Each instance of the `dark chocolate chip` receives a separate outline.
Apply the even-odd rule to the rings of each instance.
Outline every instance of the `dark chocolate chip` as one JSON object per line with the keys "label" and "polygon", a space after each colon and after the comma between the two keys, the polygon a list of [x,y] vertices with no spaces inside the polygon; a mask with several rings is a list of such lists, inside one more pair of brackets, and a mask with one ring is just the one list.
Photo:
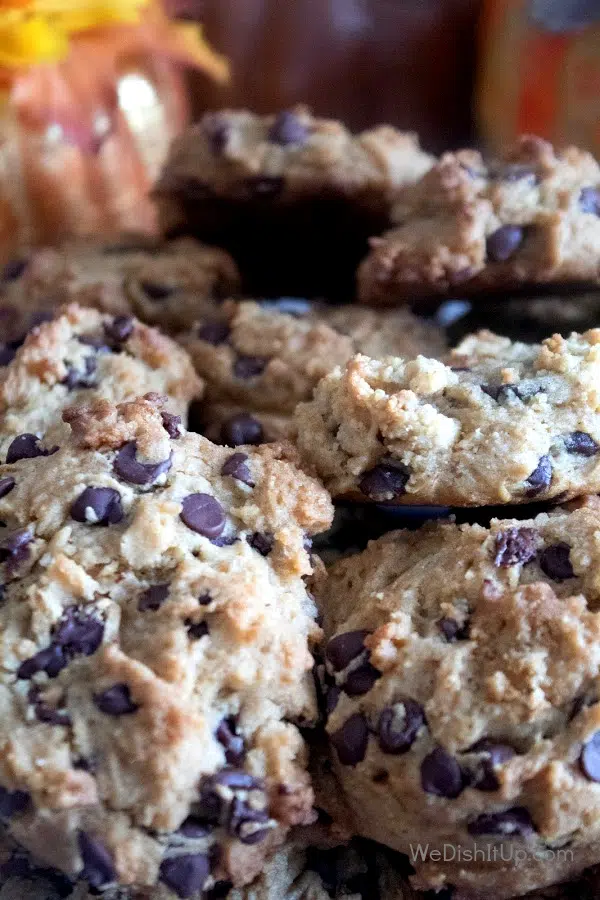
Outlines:
{"label": "dark chocolate chip", "polygon": [[468,833],[474,836],[485,835],[515,836],[527,837],[535,833],[535,828],[529,813],[524,807],[514,807],[505,811],[496,813],[482,814],[467,826]]}
{"label": "dark chocolate chip", "polygon": [[99,694],[94,694],[93,698],[96,706],[99,710],[107,715],[116,716],[133,714],[139,709],[139,705],[134,702],[131,697],[129,686],[124,683],[117,683],[110,688]]}
{"label": "dark chocolate chip", "polygon": [[5,282],[11,282],[16,280],[21,277],[28,265],[28,260],[23,258],[19,259],[15,259],[10,261],[4,266],[2,274],[2,280]]}
{"label": "dark chocolate chip", "polygon": [[290,110],[285,110],[278,114],[269,132],[269,141],[284,146],[305,144],[309,134],[309,129],[296,113]]}
{"label": "dark chocolate chip", "polygon": [[78,831],[78,847],[83,863],[83,867],[79,874],[80,878],[88,883],[92,888],[99,889],[112,882],[116,881],[117,876],[112,857],[106,847],[97,838],[93,838],[84,831]]}
{"label": "dark chocolate chip", "polygon": [[170,584],[168,583],[152,585],[144,591],[139,597],[137,607],[139,611],[154,611],[158,610],[168,597]]}
{"label": "dark chocolate chip", "polygon": [[407,752],[415,741],[418,734],[425,724],[425,718],[423,708],[415,701],[408,699],[383,709],[378,722],[378,735],[379,745],[383,753],[394,755],[399,755]]}
{"label": "dark chocolate chip", "polygon": [[228,325],[222,322],[207,322],[198,329],[198,338],[214,346],[219,346],[226,342],[230,334],[230,329]]}
{"label": "dark chocolate chip", "polygon": [[6,366],[10,364],[15,357],[16,351],[13,347],[5,343],[0,343],[0,366]]}
{"label": "dark chocolate chip", "polygon": [[55,678],[64,669],[68,662],[62,647],[56,644],[50,644],[48,647],[43,649],[30,658],[21,663],[17,671],[17,679],[30,680],[36,673],[45,672],[49,678]]}
{"label": "dark chocolate chip", "polygon": [[181,416],[162,411],[161,418],[163,426],[171,439],[175,440],[179,439],[181,435],[182,423]]}
{"label": "dark chocolate chip", "polygon": [[342,633],[331,639],[327,645],[325,652],[326,658],[331,664],[334,671],[341,671],[347,667],[355,658],[365,651],[364,640],[371,633],[367,630],[357,630],[355,631]]}
{"label": "dark chocolate chip", "polygon": [[164,859],[160,866],[160,880],[179,898],[188,898],[201,893],[210,873],[210,865],[208,856],[201,853],[174,856]]}
{"label": "dark chocolate chip", "polygon": [[596,216],[600,216],[600,191],[596,188],[589,186],[582,188],[579,197],[579,206],[582,211]]}
{"label": "dark chocolate chip", "polygon": [[153,483],[162,475],[170,470],[172,463],[171,457],[157,463],[142,464],[136,459],[137,448],[135,440],[125,444],[116,456],[114,463],[114,471],[122,480],[132,484],[145,485]]}
{"label": "dark chocolate chip", "polygon": [[186,496],[182,503],[181,519],[187,527],[199,534],[211,539],[218,538],[222,533],[226,524],[226,518],[222,506],[213,496],[205,493],[197,493]]}
{"label": "dark chocolate chip", "polygon": [[583,772],[589,780],[600,783],[600,731],[597,731],[583,746],[580,756],[580,765]]}
{"label": "dark chocolate chip", "polygon": [[334,684],[325,687],[325,697],[324,708],[326,717],[329,717],[333,712],[338,704],[341,693],[341,689]]}
{"label": "dark chocolate chip", "polygon": [[542,570],[548,577],[555,581],[562,581],[574,577],[574,573],[572,565],[570,561],[570,546],[564,542],[559,543],[545,548],[541,554],[539,563]]}
{"label": "dark chocolate chip", "polygon": [[364,474],[359,483],[359,490],[370,499],[380,501],[393,500],[405,494],[406,486],[411,474],[410,469],[398,462],[384,460]]}
{"label": "dark chocolate chip", "polygon": [[203,593],[205,594],[200,595],[198,599],[198,603],[202,606],[210,605],[213,601],[212,595],[208,592]]}
{"label": "dark chocolate chip", "polygon": [[524,237],[524,228],[514,225],[504,225],[499,228],[487,238],[486,246],[488,258],[493,262],[504,262],[510,259],[521,245]]}
{"label": "dark chocolate chip", "polygon": [[274,545],[274,535],[270,533],[262,533],[256,532],[246,537],[246,539],[248,544],[259,553],[263,556],[267,557],[272,550]]}
{"label": "dark chocolate chip", "polygon": [[101,487],[87,487],[71,505],[70,514],[74,520],[85,524],[107,526],[120,522],[124,516],[121,504],[121,496],[116,489]]}
{"label": "dark chocolate chip", "polygon": [[271,199],[280,194],[284,186],[284,181],[283,177],[255,176],[245,179],[245,185],[251,196],[257,199]]}
{"label": "dark chocolate chip", "polygon": [[449,643],[459,640],[468,640],[468,623],[463,624],[462,626],[454,619],[450,617],[444,617],[437,622],[437,626],[444,637]]}
{"label": "dark chocolate chip", "polygon": [[536,468],[526,480],[525,484],[527,488],[527,496],[535,496],[548,488],[551,483],[552,477],[552,461],[549,456],[545,455],[540,458]]}
{"label": "dark chocolate chip", "polygon": [[6,463],[11,464],[24,459],[30,459],[49,456],[56,452],[59,448],[47,449],[43,448],[40,444],[40,440],[36,435],[29,433],[24,433],[14,438],[7,451]]}
{"label": "dark chocolate chip", "polygon": [[250,445],[258,445],[262,443],[264,439],[263,427],[259,421],[250,415],[245,413],[241,413],[234,416],[224,422],[221,427],[220,432],[220,436],[223,443],[229,446]]}
{"label": "dark chocolate chip", "polygon": [[52,707],[40,699],[34,703],[34,712],[37,720],[43,723],[55,726],[68,727],[72,724],[70,716],[64,711],[58,710]]}
{"label": "dark chocolate chip", "polygon": [[481,390],[497,402],[505,401],[511,397],[515,397],[523,401],[530,399],[543,391],[543,387],[539,382],[530,380],[525,380],[521,382],[512,384],[481,384]]}
{"label": "dark chocolate chip", "polygon": [[30,794],[19,790],[12,791],[0,786],[0,817],[7,819],[18,813],[23,812],[28,806],[30,802]]}
{"label": "dark chocolate chip", "polygon": [[84,362],[84,369],[80,370],[70,365],[67,366],[67,374],[62,383],[70,390],[74,390],[78,388],[90,388],[96,386],[95,374],[97,367],[96,359],[92,356],[88,356]]}
{"label": "dark chocolate chip", "polygon": [[289,315],[295,318],[302,318],[309,314],[312,309],[312,305],[310,301],[303,298],[289,297],[282,297],[275,299],[267,299],[259,301],[262,309]]}
{"label": "dark chocolate chip", "polygon": [[565,435],[563,439],[565,448],[570,454],[577,454],[586,457],[591,457],[597,454],[600,450],[600,446],[588,433],[580,431],[576,431],[569,434]]}
{"label": "dark chocolate chip", "polygon": [[170,297],[175,291],[174,287],[166,284],[148,280],[144,280],[139,284],[145,294],[153,301],[162,301]]}
{"label": "dark chocolate chip", "polygon": [[266,826],[269,820],[268,813],[264,810],[254,808],[240,798],[235,797],[231,805],[229,820],[227,825],[228,831],[231,835],[237,837],[243,844],[253,845],[262,841],[267,835],[269,830]]}
{"label": "dark chocolate chip", "polygon": [[243,738],[236,733],[236,726],[235,721],[232,717],[222,720],[217,729],[216,734],[217,739],[224,748],[226,761],[231,765],[239,766],[243,763],[245,756],[245,748]]}
{"label": "dark chocolate chip", "polygon": [[238,539],[237,535],[232,534],[228,535],[222,535],[218,537],[211,540],[212,544],[217,547],[224,547],[233,545]]}
{"label": "dark chocolate chip", "polygon": [[362,713],[355,713],[347,719],[339,729],[330,736],[331,742],[337,753],[338,758],[341,764],[349,766],[355,766],[365,758],[368,745],[369,731],[367,721]]}
{"label": "dark chocolate chip", "polygon": [[349,696],[361,696],[369,692],[379,678],[381,678],[381,672],[374,667],[369,661],[362,665],[348,674],[343,685],[343,691]]}
{"label": "dark chocolate chip", "polygon": [[132,335],[134,327],[133,317],[122,315],[116,317],[110,322],[104,324],[104,331],[108,339],[117,345],[126,342]]}
{"label": "dark chocolate chip", "polygon": [[176,833],[177,834],[187,838],[195,840],[207,837],[210,833],[210,828],[198,818],[194,816],[190,816],[184,820],[184,821]]}
{"label": "dark chocolate chip", "polygon": [[33,533],[27,528],[23,528],[12,531],[5,535],[0,540],[0,563],[6,563],[8,572],[11,576],[22,561],[26,560],[29,553],[29,546],[33,540]]}
{"label": "dark chocolate chip", "polygon": [[53,642],[63,648],[63,651],[68,658],[78,655],[89,656],[96,652],[102,642],[104,634],[104,623],[95,615],[78,606],[69,606],[65,611],[53,634]]}
{"label": "dark chocolate chip", "polygon": [[9,476],[0,479],[0,498],[2,498],[9,494],[14,488],[16,484],[15,479]]}
{"label": "dark chocolate chip", "polygon": [[482,739],[473,746],[470,752],[482,754],[481,765],[481,770],[472,783],[473,788],[483,791],[496,791],[501,786],[494,769],[515,757],[515,751],[511,746],[494,742],[487,739]]}
{"label": "dark chocolate chip", "polygon": [[252,488],[256,485],[252,478],[247,462],[249,458],[247,454],[241,453],[233,453],[224,463],[221,470],[221,475],[231,477],[240,482]]}
{"label": "dark chocolate chip", "polygon": [[211,778],[215,785],[227,787],[234,791],[237,790],[262,790],[264,786],[262,782],[245,771],[237,769],[223,769]]}
{"label": "dark chocolate chip", "polygon": [[188,619],[184,622],[187,628],[187,633],[190,640],[198,640],[209,634],[209,628],[206,622],[203,621],[197,622]]}
{"label": "dark chocolate chip", "polygon": [[530,528],[510,528],[497,534],[495,539],[494,560],[495,565],[499,567],[507,567],[519,564],[525,565],[536,557],[538,532]]}
{"label": "dark chocolate chip", "polygon": [[421,781],[422,789],[427,793],[451,799],[457,798],[463,789],[463,775],[457,760],[441,747],[438,746],[424,758],[421,764]]}
{"label": "dark chocolate chip", "polygon": [[268,360],[263,357],[240,355],[235,362],[233,368],[234,375],[239,379],[248,380],[257,377],[262,374],[267,364]]}

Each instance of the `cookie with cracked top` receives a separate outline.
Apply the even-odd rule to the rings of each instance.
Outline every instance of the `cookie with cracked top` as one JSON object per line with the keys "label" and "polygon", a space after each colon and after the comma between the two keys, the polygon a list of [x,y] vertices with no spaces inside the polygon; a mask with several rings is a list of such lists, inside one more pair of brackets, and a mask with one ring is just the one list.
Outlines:
{"label": "cookie with cracked top", "polygon": [[392,359],[376,360],[360,355],[324,378],[317,387],[312,401],[299,405],[294,416],[298,446],[334,496],[398,504],[470,507],[572,498],[600,490],[600,418],[596,396],[600,367],[600,328],[563,338],[556,335],[538,344],[515,343],[486,331],[466,338],[442,363],[422,356],[412,360]]}
{"label": "cookie with cracked top", "polygon": [[498,160],[486,161],[477,151],[467,150],[445,154],[419,182],[399,192],[391,217],[395,224],[384,236],[372,238],[370,252],[358,270],[358,293],[363,302],[376,305],[393,305],[424,296],[463,296],[491,290],[504,291],[531,286],[559,286],[565,284],[598,284],[600,249],[600,169],[593,156],[574,147],[559,151],[538,137],[524,136]]}
{"label": "cookie with cracked top", "polygon": [[387,228],[393,194],[399,186],[419,178],[434,160],[420,149],[416,137],[385,125],[354,135],[340,122],[314,117],[306,107],[299,106],[275,115],[260,116],[246,110],[226,110],[208,114],[175,141],[156,190],[161,226],[167,234],[187,233],[229,250],[239,265],[247,294],[271,296],[325,296],[343,300],[354,292],[354,269],[367,250],[367,238]]}

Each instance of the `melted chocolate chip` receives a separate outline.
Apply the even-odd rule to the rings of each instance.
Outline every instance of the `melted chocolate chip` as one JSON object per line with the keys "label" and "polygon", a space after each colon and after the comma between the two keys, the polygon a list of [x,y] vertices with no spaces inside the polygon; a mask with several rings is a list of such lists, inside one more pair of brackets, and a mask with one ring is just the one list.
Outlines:
{"label": "melted chocolate chip", "polygon": [[358,656],[365,651],[364,640],[371,633],[366,630],[355,630],[357,631],[346,632],[338,635],[328,642],[325,652],[326,657],[336,672],[344,669]]}
{"label": "melted chocolate chip", "polygon": [[190,640],[198,640],[209,634],[209,628],[206,622],[202,621],[198,622],[194,622],[190,619],[186,619],[185,624],[187,628],[187,633]]}
{"label": "melted chocolate chip", "polygon": [[206,592],[198,597],[198,601],[199,605],[203,606],[210,605],[213,601],[212,595],[208,592]]}
{"label": "melted chocolate chip", "polygon": [[167,599],[170,587],[169,583],[164,583],[151,586],[144,591],[139,597],[137,607],[140,612],[149,611],[157,611]]}
{"label": "melted chocolate chip", "polygon": [[171,439],[176,440],[180,438],[182,425],[181,416],[162,411],[161,415],[161,419],[164,428]]}
{"label": "melted chocolate chip", "polygon": [[40,440],[36,435],[29,433],[24,433],[14,438],[7,451],[6,463],[11,464],[24,459],[30,459],[49,456],[56,452],[59,448],[47,449],[43,448],[40,444]]}
{"label": "melted chocolate chip", "polygon": [[50,644],[49,647],[43,649],[30,658],[21,663],[17,671],[17,679],[29,680],[38,673],[43,672],[47,674],[49,678],[55,678],[68,663],[62,647],[56,644]]}
{"label": "melted chocolate chip", "polygon": [[204,493],[197,493],[186,496],[182,503],[181,519],[187,527],[199,534],[211,539],[218,538],[222,533],[226,524],[226,519],[224,511],[220,503],[211,495]]}
{"label": "melted chocolate chip", "polygon": [[192,840],[197,840],[206,837],[210,834],[210,828],[198,818],[194,816],[190,816],[184,820],[184,821],[176,833],[176,834]]}
{"label": "melted chocolate chip", "polygon": [[254,808],[242,799],[235,797],[231,805],[230,817],[227,826],[228,832],[246,845],[254,845],[265,839],[269,830],[267,826],[269,821],[268,813],[264,810]]}
{"label": "melted chocolate chip", "polygon": [[167,887],[171,889],[178,898],[189,898],[201,892],[210,873],[210,865],[208,856],[201,853],[174,856],[163,860],[160,866],[160,879]]}
{"label": "melted chocolate chip", "polygon": [[15,479],[9,476],[0,479],[0,498],[7,496],[14,488],[16,484]]}
{"label": "melted chocolate chip", "polygon": [[0,786],[0,817],[7,819],[14,815],[24,811],[28,806],[30,802],[30,794],[18,790],[12,791]]}
{"label": "melted chocolate chip", "polygon": [[267,557],[272,550],[274,545],[274,536],[270,533],[262,533],[256,532],[246,537],[246,539],[248,544],[259,553],[263,556]]}
{"label": "melted chocolate chip", "polygon": [[437,622],[437,626],[444,637],[449,643],[459,640],[468,640],[468,622],[466,622],[461,626],[455,619],[448,617],[444,617]]}
{"label": "melted chocolate chip", "polygon": [[600,447],[592,437],[588,433],[580,431],[576,431],[569,434],[565,435],[563,439],[565,448],[568,453],[580,455],[586,457],[591,457],[595,455],[600,451]]}
{"label": "melted chocolate chip", "polygon": [[228,325],[222,322],[207,322],[198,329],[198,338],[214,346],[218,346],[223,344],[228,340],[230,333],[230,329]]}
{"label": "melted chocolate chip", "polygon": [[384,460],[365,473],[359,483],[359,490],[370,499],[381,502],[398,498],[406,492],[406,486],[411,474],[410,470],[401,463],[390,460]]}
{"label": "melted chocolate chip", "polygon": [[102,642],[104,634],[104,623],[95,615],[78,606],[69,606],[65,611],[53,635],[53,642],[61,647],[67,658],[71,658],[77,655],[89,656],[96,652]]}
{"label": "melted chocolate chip", "polygon": [[461,769],[456,759],[441,747],[437,747],[424,758],[421,764],[421,781],[422,789],[427,793],[451,799],[457,798],[463,789],[463,777]]}
{"label": "melted chocolate chip", "polygon": [[260,376],[263,372],[267,364],[268,360],[263,357],[240,355],[234,363],[233,370],[235,377],[244,380],[248,380]]}
{"label": "melted chocolate chip", "polygon": [[264,439],[264,435],[263,428],[260,422],[249,414],[241,413],[230,418],[223,423],[220,430],[220,436],[223,443],[229,446],[250,445],[258,445],[262,443]]}
{"label": "melted chocolate chip", "polygon": [[108,339],[115,344],[119,345],[127,341],[132,335],[134,327],[133,317],[121,315],[114,318],[112,322],[104,324],[104,331]]}
{"label": "melted chocolate chip", "polygon": [[367,751],[369,734],[367,722],[362,713],[355,713],[347,719],[341,727],[329,737],[339,759],[341,765],[354,766],[364,760]]}
{"label": "melted chocolate chip", "polygon": [[170,297],[175,292],[175,288],[173,286],[158,282],[147,280],[140,281],[140,286],[148,298],[154,301],[162,301]]}
{"label": "melted chocolate chip", "polygon": [[66,386],[69,391],[79,388],[90,388],[96,386],[95,375],[97,367],[96,359],[92,356],[88,356],[84,362],[84,369],[80,370],[71,366],[67,366],[67,374],[62,383]]}
{"label": "melted chocolate chip", "polygon": [[216,734],[217,739],[224,749],[226,761],[231,765],[238,766],[243,763],[245,756],[245,748],[243,738],[236,733],[236,724],[234,719],[230,717],[222,720],[217,729]]}
{"label": "melted chocolate chip", "polygon": [[376,682],[381,676],[382,673],[373,666],[370,662],[366,663],[349,673],[346,678],[343,685],[343,691],[349,696],[361,696],[369,692]]}
{"label": "melted chocolate chip", "polygon": [[221,476],[228,476],[252,488],[256,485],[252,478],[247,462],[249,458],[247,454],[241,453],[234,453],[226,460],[222,467],[221,472]]}
{"label": "melted chocolate chip", "polygon": [[425,725],[425,718],[423,708],[415,701],[409,699],[384,708],[380,716],[378,724],[378,735],[379,745],[383,753],[394,755],[401,755],[408,751],[416,739],[419,732]]}
{"label": "melted chocolate chip", "polygon": [[514,807],[502,812],[480,815],[472,822],[467,825],[468,833],[474,836],[485,835],[518,836],[523,837],[530,836],[536,831],[529,812],[523,807]]}
{"label": "melted chocolate chip", "polygon": [[18,567],[27,557],[29,553],[29,546],[33,540],[33,533],[27,528],[22,528],[8,533],[0,539],[0,563],[6,563],[7,573],[12,576]]}
{"label": "melted chocolate chip", "polygon": [[550,486],[552,478],[552,461],[550,457],[546,455],[541,457],[536,468],[526,480],[525,484],[527,488],[527,496],[535,496],[545,490]]}
{"label": "melted chocolate chip", "polygon": [[525,565],[536,557],[538,532],[530,528],[511,528],[497,534],[495,540],[494,562],[497,567],[508,567],[518,564]]}
{"label": "melted chocolate chip", "polygon": [[116,456],[113,467],[115,472],[122,480],[132,484],[145,485],[153,483],[162,475],[169,471],[172,463],[171,458],[155,463],[142,464],[136,458],[137,449],[136,442],[132,441],[125,444]]}
{"label": "melted chocolate chip", "polygon": [[338,704],[341,693],[341,689],[334,684],[324,686],[324,712],[327,719],[333,712]]}
{"label": "melted chocolate chip", "polygon": [[579,198],[579,206],[582,211],[596,216],[600,216],[600,191],[596,188],[589,186],[582,188]]}
{"label": "melted chocolate chip", "polygon": [[303,145],[307,140],[309,133],[308,128],[294,111],[286,110],[278,114],[269,132],[269,141],[283,146],[296,145]]}
{"label": "melted chocolate chip", "polygon": [[19,259],[15,259],[8,262],[4,267],[2,273],[2,280],[5,282],[11,282],[16,280],[21,277],[28,265],[28,260],[23,258]]}
{"label": "melted chocolate chip", "polygon": [[524,237],[524,228],[514,225],[504,225],[499,228],[487,238],[486,246],[488,259],[493,262],[504,262],[510,259],[521,245]]}
{"label": "melted chocolate chip", "polygon": [[87,487],[71,505],[70,514],[75,521],[92,525],[108,526],[120,522],[123,518],[123,512],[121,504],[121,496],[117,490],[111,488],[95,487]]}
{"label": "melted chocolate chip", "polygon": [[100,711],[107,715],[114,716],[119,716],[133,714],[139,709],[139,705],[134,702],[131,698],[129,686],[124,683],[117,683],[110,688],[99,694],[94,694],[93,699],[96,706]]}
{"label": "melted chocolate chip", "polygon": [[78,834],[78,847],[83,863],[83,867],[79,874],[80,878],[88,883],[92,888],[99,889],[116,880],[117,876],[112,857],[108,850],[97,838],[94,838],[81,830]]}
{"label": "melted chocolate chip", "polygon": [[541,554],[539,563],[542,570],[548,577],[555,581],[559,582],[574,577],[574,573],[572,565],[570,561],[570,546],[563,542],[545,548]]}
{"label": "melted chocolate chip", "polygon": [[508,745],[504,744],[495,743],[487,739],[482,739],[471,748],[471,752],[475,753],[482,754],[481,765],[481,770],[471,785],[481,791],[495,791],[499,789],[500,783],[495,772],[495,768],[512,759],[515,755],[514,749]]}
{"label": "melted chocolate chip", "polygon": [[588,742],[583,745],[580,757],[580,766],[585,776],[590,780],[594,782],[600,783],[600,731],[597,731]]}

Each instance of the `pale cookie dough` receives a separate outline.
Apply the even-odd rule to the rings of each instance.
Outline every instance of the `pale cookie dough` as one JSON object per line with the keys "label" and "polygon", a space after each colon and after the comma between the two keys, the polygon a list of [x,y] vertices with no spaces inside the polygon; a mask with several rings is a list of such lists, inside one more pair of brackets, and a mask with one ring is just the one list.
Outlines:
{"label": "pale cookie dough", "polygon": [[592,155],[572,147],[560,152],[538,137],[524,136],[498,160],[486,162],[477,151],[467,150],[445,154],[420,181],[400,192],[391,215],[396,227],[371,241],[371,251],[358,270],[358,293],[363,302],[378,305],[394,304],[425,295],[463,295],[491,289],[501,291],[523,286],[574,283],[598,283],[600,272],[600,168]]}
{"label": "pale cookie dough", "polygon": [[422,151],[415,136],[385,125],[354,135],[340,122],[314,117],[307,108],[299,106],[275,115],[259,116],[245,110],[226,110],[209,114],[174,141],[156,193],[162,228],[168,234],[188,233],[229,250],[239,264],[247,293],[268,295],[325,296],[344,297],[353,287],[355,267],[367,251],[367,238],[388,227],[390,210],[396,189],[419,178],[432,164],[434,159]]}
{"label": "pale cookie dough", "polygon": [[295,416],[298,446],[307,461],[313,464],[332,495],[379,502],[450,506],[480,506],[574,497],[600,490],[600,328],[563,338],[556,335],[539,345],[515,343],[486,331],[465,339],[449,356],[446,364],[420,356],[411,361],[389,358],[380,361],[357,355],[344,367],[323,378],[316,390],[312,401],[298,406]]}
{"label": "pale cookie dough", "polygon": [[322,487],[293,464],[293,451],[276,445],[235,451],[213,445],[203,437],[173,429],[160,402],[152,397],[115,406],[103,399],[64,411],[72,431],[55,453],[0,466],[0,555],[3,601],[0,607],[0,815],[11,837],[41,862],[100,889],[121,885],[143,890],[160,883],[163,897],[190,897],[222,880],[242,886],[257,875],[291,826],[314,820],[306,748],[297,725],[314,724],[316,712],[311,646],[321,637],[314,602],[302,579],[311,574],[310,535],[330,526],[332,503]]}
{"label": "pale cookie dough", "polygon": [[[333,564],[321,598],[327,642],[321,672],[326,692],[327,725],[335,771],[354,818],[345,827],[408,854],[416,870],[415,887],[439,889],[453,884],[460,897],[502,900],[573,876],[600,859],[600,519],[596,509],[584,508],[571,512],[559,511],[529,520],[493,520],[490,527],[432,523],[415,532],[397,531],[374,542],[363,553]],[[434,854],[445,847],[460,849],[463,856],[444,860]],[[477,847],[486,855],[475,862],[466,855]]]}
{"label": "pale cookie dough", "polygon": [[[65,429],[60,416],[67,406],[102,398],[115,402],[132,399],[151,391],[169,398],[169,414],[186,422],[189,401],[202,395],[203,385],[184,350],[166,336],[128,316],[114,316],[100,313],[93,309],[70,304],[59,310],[54,319],[33,329],[12,361],[0,371],[0,460],[45,454],[51,451]],[[173,421],[172,428],[178,429],[177,421]]]}

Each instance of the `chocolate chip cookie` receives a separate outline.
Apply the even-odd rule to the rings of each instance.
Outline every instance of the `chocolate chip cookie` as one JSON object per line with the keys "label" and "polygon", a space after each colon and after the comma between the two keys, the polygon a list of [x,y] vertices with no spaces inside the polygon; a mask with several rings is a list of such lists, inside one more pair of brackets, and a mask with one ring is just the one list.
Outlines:
{"label": "chocolate chip cookie", "polygon": [[453,885],[461,896],[506,898],[571,877],[599,860],[598,827],[600,804],[600,659],[597,653],[600,635],[599,530],[598,509],[582,508],[572,512],[558,511],[529,520],[494,520],[489,527],[432,523],[415,532],[395,531],[370,544],[366,551],[333,564],[321,599],[327,640],[321,670],[328,730],[334,768],[354,817],[347,827],[408,854],[416,870],[415,887],[439,889]]}
{"label": "chocolate chip cookie", "polygon": [[391,216],[396,225],[387,234],[371,239],[371,251],[358,270],[358,293],[364,302],[377,305],[395,304],[426,295],[464,295],[491,289],[501,291],[523,286],[598,283],[600,268],[600,167],[591,155],[572,147],[560,152],[538,137],[524,137],[499,160],[486,162],[477,151],[466,150],[445,154],[420,181],[400,192]]}
{"label": "chocolate chip cookie", "polygon": [[209,114],[175,141],[156,192],[162,227],[169,234],[187,233],[229,250],[240,267],[246,292],[256,296],[326,296],[348,300],[354,292],[354,269],[367,250],[367,238],[388,227],[392,197],[399,186],[419,178],[434,161],[420,149],[416,137],[384,125],[354,136],[341,122],[316,118],[303,106],[274,115],[259,116],[247,111],[224,111]]}
{"label": "chocolate chip cookie", "polygon": [[223,880],[240,886],[252,880],[291,826],[314,820],[304,741],[297,726],[314,722],[316,714],[311,646],[320,636],[314,603],[302,579],[311,574],[310,536],[331,524],[330,496],[276,445],[234,451],[173,427],[167,408],[152,396],[116,406],[102,399],[63,412],[71,431],[52,455],[20,456],[0,467],[0,579],[1,702],[0,815],[11,838],[42,863],[88,883],[91,889],[164,886],[164,897],[191,897]]}
{"label": "chocolate chip cookie", "polygon": [[569,498],[600,490],[600,420],[597,391],[600,374],[600,328],[565,338],[556,335],[540,344],[515,343],[486,331],[465,339],[444,363],[423,357],[411,361],[389,358],[380,362],[358,354],[345,367],[327,375],[316,388],[313,401],[298,406],[295,416],[298,446],[334,496],[392,503],[451,506],[477,506]]}
{"label": "chocolate chip cookie", "polygon": [[0,371],[0,459],[10,461],[50,454],[65,429],[61,416],[65,407],[99,398],[119,402],[151,392],[168,397],[173,432],[177,431],[182,420],[186,421],[189,402],[202,394],[203,385],[185,351],[168,337],[128,316],[103,314],[93,309],[71,304],[58,311],[55,317],[32,330],[12,361]]}

